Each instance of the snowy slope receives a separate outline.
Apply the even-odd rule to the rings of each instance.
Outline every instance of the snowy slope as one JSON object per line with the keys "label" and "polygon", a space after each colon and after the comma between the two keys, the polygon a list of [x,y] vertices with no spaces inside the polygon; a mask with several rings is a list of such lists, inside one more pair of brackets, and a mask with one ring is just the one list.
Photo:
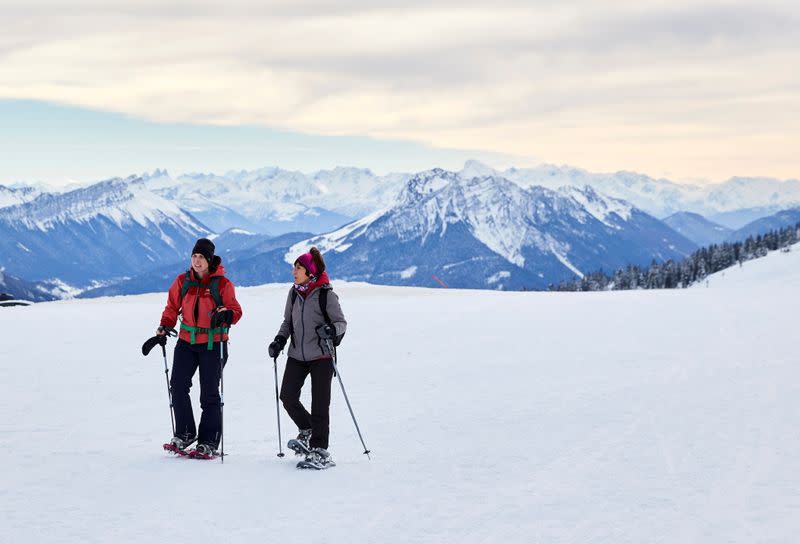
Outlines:
{"label": "snowy slope", "polygon": [[800,244],[796,244],[782,250],[773,251],[764,257],[743,262],[741,266],[734,266],[711,275],[705,281],[695,284],[694,288],[712,287],[730,289],[742,289],[762,285],[778,289],[792,289],[800,291]]}
{"label": "snowy slope", "polygon": [[[298,541],[341,543],[612,543],[793,543],[800,529],[796,513],[800,507],[800,415],[795,318],[800,286],[746,284],[746,288],[598,293],[511,293],[416,289],[337,283],[350,327],[340,351],[342,375],[373,460],[365,459],[337,384],[333,393],[331,450],[339,466],[324,473],[297,473],[293,458],[277,459],[273,373],[264,348],[281,318],[287,285],[239,289],[246,317],[235,329],[225,380],[225,464],[168,458],[159,448],[170,432],[162,359],[156,351],[144,359],[138,347],[153,331],[164,302],[164,294],[43,304],[0,311],[5,338],[0,345],[0,407],[3,417],[0,508],[5,542],[159,542],[176,538],[231,543]],[[287,416],[282,416],[284,439],[293,429]]]}

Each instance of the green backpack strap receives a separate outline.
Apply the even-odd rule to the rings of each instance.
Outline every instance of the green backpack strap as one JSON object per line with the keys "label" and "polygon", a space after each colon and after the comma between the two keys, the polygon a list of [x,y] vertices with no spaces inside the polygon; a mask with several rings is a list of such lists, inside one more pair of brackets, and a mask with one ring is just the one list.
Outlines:
{"label": "green backpack strap", "polygon": [[216,307],[222,306],[222,299],[219,288],[219,284],[222,278],[221,276],[213,276],[210,280],[210,285],[209,289],[213,299],[215,302]]}
{"label": "green backpack strap", "polygon": [[187,270],[181,290],[180,295],[181,304],[184,298],[190,287],[194,286],[199,287],[199,283],[191,279],[191,271]]}
{"label": "green backpack strap", "polygon": [[[216,306],[222,306],[222,299],[219,287],[219,283],[223,276],[213,276],[210,280],[209,287],[208,287]],[[190,287],[197,287],[199,288],[204,287],[199,283],[191,278],[191,271],[187,271],[181,290],[180,297],[181,304]]]}

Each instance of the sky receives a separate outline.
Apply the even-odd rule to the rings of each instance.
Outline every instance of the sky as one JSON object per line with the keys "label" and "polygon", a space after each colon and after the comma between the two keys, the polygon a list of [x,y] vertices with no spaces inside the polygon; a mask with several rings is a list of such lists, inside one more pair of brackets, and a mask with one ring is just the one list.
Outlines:
{"label": "sky", "polygon": [[800,178],[800,53],[800,4],[794,1],[654,0],[643,2],[502,0],[466,2],[330,0],[193,2],[0,0],[4,30],[0,39],[0,181],[38,179],[51,181],[118,175],[160,167],[183,171],[218,171],[274,165],[306,171],[337,165],[368,167],[380,172],[451,166],[473,157],[496,167],[543,162],[572,165],[595,171],[631,170],[679,181],[722,181],[734,175]]}
{"label": "sky", "polygon": [[420,171],[435,167],[459,170],[469,158],[504,167],[531,163],[528,159],[479,150],[441,149],[411,141],[380,139],[361,136],[335,136],[307,134],[251,125],[219,125],[147,121],[134,116],[33,101],[0,100],[0,185],[39,185],[58,188],[165,169],[172,175],[201,172],[220,174],[234,170],[252,170],[271,165],[309,173],[338,166],[356,166],[369,168],[379,174]]}

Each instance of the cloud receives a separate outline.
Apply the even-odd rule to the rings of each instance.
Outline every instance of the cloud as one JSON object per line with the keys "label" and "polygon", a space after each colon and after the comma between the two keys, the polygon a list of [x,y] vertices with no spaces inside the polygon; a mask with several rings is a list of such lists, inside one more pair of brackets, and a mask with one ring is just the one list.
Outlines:
{"label": "cloud", "polygon": [[[799,43],[796,34],[800,11],[795,2],[665,1],[645,2],[481,2],[361,1],[227,2],[223,9],[218,2],[76,2],[35,1],[1,7],[6,30],[0,38],[0,97],[41,99],[125,113],[156,121],[228,124],[256,124],[320,134],[360,134],[542,157],[596,169],[635,168],[658,176],[666,171],[713,178],[750,173],[797,177],[800,153],[791,144],[782,156],[771,146],[799,141],[800,119],[786,113],[800,109]],[[742,165],[740,149],[748,149],[749,161]]]}

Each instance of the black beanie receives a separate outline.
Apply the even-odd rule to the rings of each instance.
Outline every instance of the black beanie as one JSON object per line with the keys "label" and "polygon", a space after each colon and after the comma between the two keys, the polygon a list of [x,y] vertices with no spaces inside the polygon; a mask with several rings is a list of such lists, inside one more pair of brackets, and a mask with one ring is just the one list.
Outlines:
{"label": "black beanie", "polygon": [[215,246],[208,238],[202,238],[198,239],[192,251],[192,255],[197,254],[202,254],[210,264],[214,256]]}

